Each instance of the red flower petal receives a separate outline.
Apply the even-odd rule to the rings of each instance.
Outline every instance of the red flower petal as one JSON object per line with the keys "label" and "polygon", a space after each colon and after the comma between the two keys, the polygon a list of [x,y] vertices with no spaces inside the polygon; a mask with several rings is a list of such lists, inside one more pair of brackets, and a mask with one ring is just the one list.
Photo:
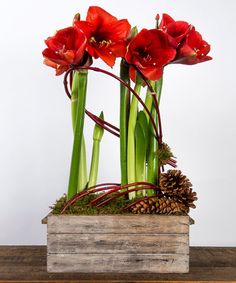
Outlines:
{"label": "red flower petal", "polygon": [[161,22],[160,23],[159,28],[163,30],[165,30],[167,26],[168,25],[175,22],[173,18],[167,14],[163,13]]}
{"label": "red flower petal", "polygon": [[46,65],[56,69],[58,65],[59,64],[57,64],[54,62],[48,59],[44,59],[44,62],[42,62]]}
{"label": "red flower petal", "polygon": [[108,24],[116,21],[118,19],[107,12],[103,9],[97,6],[90,6],[87,13],[86,21],[91,23],[96,26],[100,26]]}
{"label": "red flower petal", "polygon": [[170,37],[173,38],[176,46],[185,38],[191,28],[191,27],[187,22],[181,21],[177,21],[173,23],[172,23],[167,26],[167,32]]}
{"label": "red flower petal", "polygon": [[69,49],[74,49],[72,48],[73,42],[74,37],[75,39],[75,31],[73,27],[67,27],[69,28],[65,28],[58,31],[56,33],[53,37],[49,37],[45,42],[50,49],[54,51],[56,51],[62,49],[66,46],[68,50]]}
{"label": "red flower petal", "polygon": [[160,79],[163,73],[163,69],[162,67],[158,68],[152,68],[146,67],[148,68],[144,68],[140,70],[143,74],[144,76],[150,80],[156,80]]}
{"label": "red flower petal", "polygon": [[74,51],[70,50],[67,51],[62,54],[62,55],[69,64],[73,64],[75,56],[75,55]]}
{"label": "red flower petal", "polygon": [[84,33],[87,38],[90,38],[95,29],[95,26],[88,22],[84,21],[75,21],[74,24],[75,28],[76,27]]}
{"label": "red flower petal", "polygon": [[109,48],[113,55],[114,53],[115,57],[124,57],[127,49],[126,44],[122,42],[118,43],[117,43],[110,46]]}
{"label": "red flower petal", "polygon": [[100,33],[105,35],[103,36],[107,36],[112,42],[116,42],[120,40],[124,40],[127,39],[128,36],[131,28],[131,26],[127,20],[123,19],[124,20],[119,20],[108,25],[104,26],[103,30],[102,28]]}
{"label": "red flower petal", "polygon": [[134,67],[132,66],[130,66],[129,71],[129,75],[130,79],[134,82],[136,82],[136,71]]}
{"label": "red flower petal", "polygon": [[75,50],[75,55],[73,64],[79,64],[83,57],[87,42],[87,38],[86,37],[81,31],[77,30],[77,35],[75,41],[75,47],[74,52]]}
{"label": "red flower petal", "polygon": [[176,48],[181,41],[185,38],[191,28],[191,27],[188,22],[182,21],[176,21],[171,17],[167,14],[163,14],[163,16],[160,24],[158,28],[162,30],[168,35],[170,43]]}
{"label": "red flower petal", "polygon": [[76,65],[80,64],[82,62],[86,46],[87,41],[86,37],[83,32],[79,29],[75,27],[70,27],[57,31],[53,37],[50,37],[45,41],[48,47],[43,51],[43,55],[45,58],[45,64],[46,64],[56,69],[56,74],[58,75],[62,73],[69,68],[71,64]]}
{"label": "red flower petal", "polygon": [[196,29],[192,29],[188,34],[188,35],[186,39],[186,44],[187,44],[192,47],[199,47],[201,45],[202,41],[202,37],[200,33],[196,31],[194,30]]}
{"label": "red flower petal", "polygon": [[194,52],[193,48],[186,44],[185,44],[179,49],[178,56],[181,57],[192,57],[196,55],[195,50]]}
{"label": "red flower petal", "polygon": [[149,30],[143,29],[135,38],[130,41],[127,52],[125,56],[126,61],[131,64],[135,65],[148,79],[154,80],[159,79],[162,74],[164,66],[174,59],[176,54],[176,50],[171,46],[168,40],[168,36],[164,32],[160,30],[154,29]]}
{"label": "red flower petal", "polygon": [[56,75],[60,75],[65,72],[69,68],[68,65],[59,65],[55,63],[54,62],[49,60],[50,59],[45,59],[44,62],[44,64],[55,69],[56,69]]}
{"label": "red flower petal", "polygon": [[68,63],[64,60],[64,59],[63,57],[62,59],[60,55],[56,53],[52,50],[48,48],[46,48],[42,53],[45,58],[50,58],[50,61],[52,61],[56,63],[56,64],[60,64],[63,65]]}
{"label": "red flower petal", "polygon": [[[130,63],[134,63],[139,57],[139,61],[144,63],[141,65],[157,65],[161,66],[166,64],[173,59],[176,53],[175,48],[171,47],[168,41],[166,34],[159,30],[154,29],[150,30],[143,29],[130,43],[128,47],[128,51],[126,54],[126,60]],[[150,57],[149,61],[146,57]]]}
{"label": "red flower petal", "polygon": [[127,40],[131,27],[127,20],[119,20],[101,8],[96,6],[91,6],[88,10],[86,21],[75,21],[74,25],[85,33],[88,39],[86,49],[89,54],[95,58],[99,57],[106,63],[110,66],[114,65],[116,57],[120,57],[124,56],[126,50]]}
{"label": "red flower petal", "polygon": [[62,44],[56,40],[55,39],[54,37],[48,37],[45,41],[45,42],[49,49],[55,51],[62,48]]}
{"label": "red flower petal", "polygon": [[209,56],[207,56],[210,50],[210,46],[206,41],[202,40],[202,38],[201,34],[193,29],[187,34],[187,35],[185,40],[178,49],[177,55],[176,58],[173,63],[178,63],[191,65],[207,61],[213,59]]}
{"label": "red flower petal", "polygon": [[201,48],[200,48],[203,54],[208,54],[210,51],[210,46],[207,42],[203,40],[201,43]]}
{"label": "red flower petal", "polygon": [[[128,46],[128,49],[134,51],[132,50],[136,50],[134,49],[138,47],[136,46],[146,46],[144,45],[148,42],[145,39],[145,35],[148,34],[148,30],[146,29],[142,29],[130,42]],[[127,56],[132,55],[131,53],[127,52]]]}
{"label": "red flower petal", "polygon": [[100,49],[96,49],[96,52],[97,56],[101,58],[107,65],[111,67],[114,66],[116,57],[114,54],[107,49],[102,49],[102,48]]}

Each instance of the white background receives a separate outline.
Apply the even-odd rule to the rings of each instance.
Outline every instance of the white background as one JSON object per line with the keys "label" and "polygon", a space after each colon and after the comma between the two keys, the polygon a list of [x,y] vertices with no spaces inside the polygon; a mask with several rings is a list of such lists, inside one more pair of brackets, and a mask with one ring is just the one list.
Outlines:
{"label": "white background", "polygon": [[[235,104],[236,100],[235,51],[236,42],[235,29],[235,20],[236,0],[217,1],[209,0],[185,0],[111,1],[53,0],[47,1],[13,0],[0,2],[1,52],[0,76],[1,80],[0,122],[1,137],[0,142],[0,244],[46,244],[46,227],[40,224],[41,219],[48,213],[50,205],[67,190],[67,186],[72,142],[72,134],[70,116],[70,105],[63,89],[62,77],[55,77],[54,70],[43,65],[41,53],[45,46],[43,41],[56,30],[70,25],[74,14],[80,12],[84,19],[89,5],[99,5],[119,18],[128,18],[131,24],[139,27],[154,28],[156,13],[168,13],[176,19],[186,20],[196,26],[203,36],[212,46],[211,54],[215,60],[194,66],[175,65],[169,66],[165,70],[163,94],[161,104],[165,141],[169,143],[178,159],[179,168],[190,178],[199,197],[196,210],[190,213],[197,223],[191,227],[191,245],[236,246],[236,230],[235,226],[236,208],[235,204],[236,192],[235,181],[236,149]],[[106,119],[118,125],[119,88],[117,83],[101,75],[90,73],[87,108],[98,114],[104,109]],[[99,181],[119,181],[119,139],[106,133],[102,142]],[[86,132],[88,159],[91,155],[91,136],[93,123],[86,121]],[[99,61],[95,61],[94,66],[107,67]]]}

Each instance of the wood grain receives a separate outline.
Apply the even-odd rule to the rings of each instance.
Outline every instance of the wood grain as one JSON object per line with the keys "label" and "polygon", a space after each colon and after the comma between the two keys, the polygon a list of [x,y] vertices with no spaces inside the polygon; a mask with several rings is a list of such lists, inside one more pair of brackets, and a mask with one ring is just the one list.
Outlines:
{"label": "wood grain", "polygon": [[143,235],[137,234],[106,234],[48,234],[48,253],[68,253],[66,254],[84,253],[91,254],[89,253],[125,254],[129,253],[146,254],[174,254],[189,254],[188,238],[188,234],[147,234]]}
{"label": "wood grain", "polygon": [[93,216],[57,215],[50,215],[47,220],[48,222],[48,233],[59,233],[64,234],[69,233],[104,234],[114,234],[118,233],[127,234],[134,234],[138,233],[151,234],[156,234],[167,233],[174,234],[181,233],[185,234],[189,232],[189,223],[190,221],[189,216],[171,216],[149,215],[103,215]]}
{"label": "wood grain", "polygon": [[48,254],[47,267],[49,272],[80,272],[81,270],[92,273],[97,272],[128,272],[132,273],[141,272],[157,273],[188,272],[189,268],[189,236],[188,236],[190,220],[188,216],[133,215],[101,215],[97,216],[51,215],[47,217],[48,238]]}
{"label": "wood grain", "polygon": [[143,273],[135,274],[123,273],[125,274],[109,273],[96,273],[92,274],[86,273],[47,273],[46,268],[46,257],[47,255],[46,246],[0,246],[0,283],[37,283],[41,282],[46,283],[132,283],[165,283],[163,282],[172,283],[214,283],[219,282],[236,283],[236,247],[190,247],[190,272],[185,274],[147,274]]}
{"label": "wood grain", "polygon": [[100,273],[105,272],[128,273],[174,273],[178,272],[185,273],[189,271],[188,266],[188,261],[189,259],[187,255],[178,255],[172,254],[168,255],[150,254],[79,254],[48,254],[48,272],[87,272]]}

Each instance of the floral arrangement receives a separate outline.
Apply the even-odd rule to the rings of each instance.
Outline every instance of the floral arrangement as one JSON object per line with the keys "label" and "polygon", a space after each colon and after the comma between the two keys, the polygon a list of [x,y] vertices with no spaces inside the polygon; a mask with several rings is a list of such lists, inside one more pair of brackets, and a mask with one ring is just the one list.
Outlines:
{"label": "floral arrangement", "polygon": [[[176,21],[167,14],[155,18],[156,24],[155,28],[138,31],[136,26],[132,28],[127,19],[119,20],[98,6],[91,6],[88,10],[86,20],[80,20],[80,14],[76,14],[73,20],[72,26],[59,30],[52,37],[48,37],[45,41],[47,48],[43,51],[44,63],[56,70],[56,75],[64,74],[64,84],[66,93],[71,100],[72,122],[74,138],[68,188],[67,194],[60,201],[60,213],[69,213],[72,206],[82,201],[83,206],[95,208],[98,214],[101,208],[122,199],[118,204],[120,211],[136,213],[187,214],[190,207],[195,208],[194,202],[197,198],[189,180],[181,171],[176,169],[177,162],[170,148],[163,140],[163,134],[159,107],[160,103],[164,68],[171,64],[179,64],[192,65],[213,59],[208,56],[210,45],[202,39],[201,35],[194,26],[184,21]],[[92,113],[86,109],[87,79],[89,71],[99,72],[109,76],[120,83],[120,123],[119,128],[106,121],[103,112],[98,116]],[[104,129],[120,139],[120,159],[121,179],[120,183],[113,183],[97,184],[97,178],[99,163],[99,150],[104,131]],[[92,155],[89,176],[87,176],[86,147],[83,134],[85,114],[95,122]],[[101,58],[110,67],[114,66],[118,58],[120,58],[120,75],[93,66],[93,59]],[[146,91],[145,101],[140,98],[141,91]],[[165,166],[174,167],[165,172]]]}

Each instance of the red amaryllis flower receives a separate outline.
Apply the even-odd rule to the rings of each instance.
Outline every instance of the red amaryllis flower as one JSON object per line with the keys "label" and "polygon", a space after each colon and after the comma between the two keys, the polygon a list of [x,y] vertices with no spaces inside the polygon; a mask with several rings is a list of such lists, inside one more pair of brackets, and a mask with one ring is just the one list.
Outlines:
{"label": "red amaryllis flower", "polygon": [[[155,29],[148,30],[144,29],[139,32],[135,38],[130,41],[127,52],[125,56],[126,61],[131,65],[135,65],[146,78],[151,80],[155,80],[159,79],[162,75],[164,66],[174,59],[176,51],[170,44],[167,36],[163,31]],[[135,75],[134,68],[131,67],[131,77],[134,81]]]}
{"label": "red amaryllis flower", "polygon": [[198,32],[193,28],[187,35],[185,39],[181,44],[177,50],[177,54],[175,59],[172,63],[178,63],[190,65],[199,63],[207,61],[212,59],[212,57],[206,55],[208,54],[210,50],[210,46],[207,42],[203,40],[201,34]]}
{"label": "red amaryllis flower", "polygon": [[96,58],[101,58],[104,62],[110,66],[114,65],[116,57],[124,57],[126,50],[126,41],[130,31],[131,27],[128,21],[124,19],[123,20],[119,20],[101,8],[96,6],[91,6],[88,10],[86,21],[75,21],[74,24],[77,28],[81,29],[85,34],[88,40],[86,49],[90,55]]}
{"label": "red amaryllis flower", "polygon": [[180,42],[184,39],[192,27],[190,24],[184,21],[176,21],[171,17],[167,14],[163,14],[162,19],[159,26],[159,29],[163,30],[168,36],[169,39],[171,44],[175,47],[177,47]]}
{"label": "red amaryllis flower", "polygon": [[48,47],[42,53],[45,58],[44,63],[47,65],[56,69],[56,75],[60,75],[68,69],[69,69],[70,65],[77,65],[81,64],[84,60],[85,50],[87,40],[85,35],[81,31],[74,27],[70,27],[57,31],[55,35],[46,39],[45,42]]}

